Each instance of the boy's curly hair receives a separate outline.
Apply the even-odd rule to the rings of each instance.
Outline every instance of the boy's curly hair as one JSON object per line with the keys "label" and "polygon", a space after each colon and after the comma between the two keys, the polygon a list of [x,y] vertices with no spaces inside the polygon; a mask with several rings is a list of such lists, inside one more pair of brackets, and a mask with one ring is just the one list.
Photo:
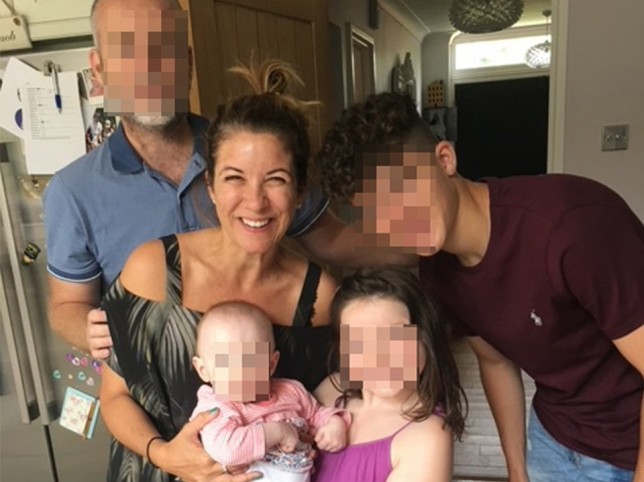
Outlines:
{"label": "boy's curly hair", "polygon": [[356,191],[356,164],[362,151],[371,146],[401,143],[417,123],[422,122],[414,101],[409,95],[390,93],[370,95],[363,103],[356,104],[344,110],[339,120],[334,123],[327,133],[322,146],[316,157],[316,162],[321,171],[322,177],[321,181],[324,191],[331,199],[343,203],[349,203]]}

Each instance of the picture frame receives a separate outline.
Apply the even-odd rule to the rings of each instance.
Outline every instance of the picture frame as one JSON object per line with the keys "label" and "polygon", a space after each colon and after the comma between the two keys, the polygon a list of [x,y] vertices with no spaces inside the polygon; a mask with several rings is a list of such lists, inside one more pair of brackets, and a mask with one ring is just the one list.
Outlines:
{"label": "picture frame", "polygon": [[373,38],[369,35],[349,22],[346,23],[347,36],[347,48],[348,52],[347,57],[348,64],[347,69],[347,81],[348,85],[347,92],[347,100],[349,105],[358,102],[364,101],[367,96],[376,92],[376,62],[375,43]]}

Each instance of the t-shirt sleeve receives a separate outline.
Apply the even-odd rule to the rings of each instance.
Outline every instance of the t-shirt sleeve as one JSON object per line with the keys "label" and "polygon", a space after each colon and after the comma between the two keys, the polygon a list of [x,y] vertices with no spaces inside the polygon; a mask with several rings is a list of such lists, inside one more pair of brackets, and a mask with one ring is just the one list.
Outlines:
{"label": "t-shirt sleeve", "polygon": [[629,207],[591,205],[576,209],[568,213],[551,235],[549,250],[551,254],[548,262],[553,282],[558,288],[571,294],[595,319],[599,329],[611,339],[617,339],[626,335],[644,324],[644,227]]}
{"label": "t-shirt sleeve", "polygon": [[287,232],[287,236],[294,237],[302,235],[319,219],[329,206],[329,199],[323,193],[320,187],[316,185],[310,185],[307,189],[302,200],[302,205],[297,210],[293,220]]}
{"label": "t-shirt sleeve", "polygon": [[100,276],[102,271],[94,255],[89,248],[90,241],[87,226],[87,222],[76,201],[59,175],[55,175],[51,180],[45,192],[43,201],[48,267],[49,273],[59,279],[70,282],[87,282]]}

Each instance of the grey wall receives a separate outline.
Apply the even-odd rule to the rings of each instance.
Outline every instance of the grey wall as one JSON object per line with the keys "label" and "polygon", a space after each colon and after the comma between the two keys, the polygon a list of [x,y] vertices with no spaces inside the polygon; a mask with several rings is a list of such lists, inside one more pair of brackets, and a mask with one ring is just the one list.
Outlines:
{"label": "grey wall", "polygon": [[416,77],[417,89],[417,97],[419,101],[422,90],[421,43],[403,23],[379,7],[380,27],[376,30],[370,29],[368,25],[368,5],[367,0],[329,0],[328,4],[330,21],[342,29],[342,59],[332,58],[331,63],[332,69],[342,69],[345,89],[343,93],[343,104],[346,105],[346,72],[347,40],[346,25],[347,21],[374,38],[376,57],[376,92],[390,91],[391,77],[391,72],[398,58],[402,63],[406,52],[410,52]]}
{"label": "grey wall", "polygon": [[[427,105],[427,86],[432,82],[438,80],[444,80],[445,95],[447,96],[449,76],[449,42],[454,32],[438,32],[426,35],[422,43],[422,50],[421,54],[422,64],[422,84],[424,87],[422,93],[423,105]],[[450,100],[446,98],[445,100],[451,104]]]}
{"label": "grey wall", "polygon": [[[641,54],[644,43],[644,2],[640,0],[615,0],[608,9],[605,0],[560,0],[560,9],[567,9],[567,36],[565,68],[555,74],[562,88],[564,107],[561,139],[563,143],[560,159],[555,159],[555,167],[564,172],[586,176],[607,184],[623,196],[640,218],[644,220],[644,59]],[[624,151],[601,152],[600,145],[602,125],[630,124],[629,149]]]}

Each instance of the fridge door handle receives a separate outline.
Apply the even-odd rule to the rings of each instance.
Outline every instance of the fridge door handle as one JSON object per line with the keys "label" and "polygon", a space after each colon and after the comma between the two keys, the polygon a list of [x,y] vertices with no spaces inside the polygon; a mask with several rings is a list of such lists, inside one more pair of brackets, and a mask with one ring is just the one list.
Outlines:
{"label": "fridge door handle", "polygon": [[[29,363],[28,360],[21,360],[18,349],[19,340],[11,320],[11,314],[7,297],[5,296],[0,296],[0,317],[4,331],[12,374],[17,394],[20,417],[23,423],[29,423],[35,420],[39,415],[36,396],[34,392],[33,381],[29,378],[24,378],[29,372],[31,368],[23,366]],[[3,277],[0,275],[0,293],[6,293],[6,289]]]}
{"label": "fridge door handle", "polygon": [[[16,294],[19,315],[24,336],[24,343],[26,347],[32,376],[30,381],[32,381],[37,405],[37,411],[36,416],[40,414],[43,424],[49,424],[55,420],[55,415],[51,413],[56,401],[52,394],[48,395],[45,389],[44,380],[40,369],[41,361],[36,345],[28,307],[15,238],[15,234],[12,222],[5,182],[5,171],[0,178],[0,215],[4,229],[7,248]],[[12,368],[18,391],[23,393],[22,397],[26,405],[21,407],[21,413],[25,410],[32,412],[34,406],[31,400],[27,395],[30,391],[25,384],[24,374],[29,372],[21,369],[20,356],[13,346],[16,358],[12,358]],[[17,334],[9,317],[9,307],[7,306],[7,313],[1,312],[7,337],[11,334],[17,341]],[[31,415],[27,415],[30,420],[22,419],[26,422],[32,421]]]}

